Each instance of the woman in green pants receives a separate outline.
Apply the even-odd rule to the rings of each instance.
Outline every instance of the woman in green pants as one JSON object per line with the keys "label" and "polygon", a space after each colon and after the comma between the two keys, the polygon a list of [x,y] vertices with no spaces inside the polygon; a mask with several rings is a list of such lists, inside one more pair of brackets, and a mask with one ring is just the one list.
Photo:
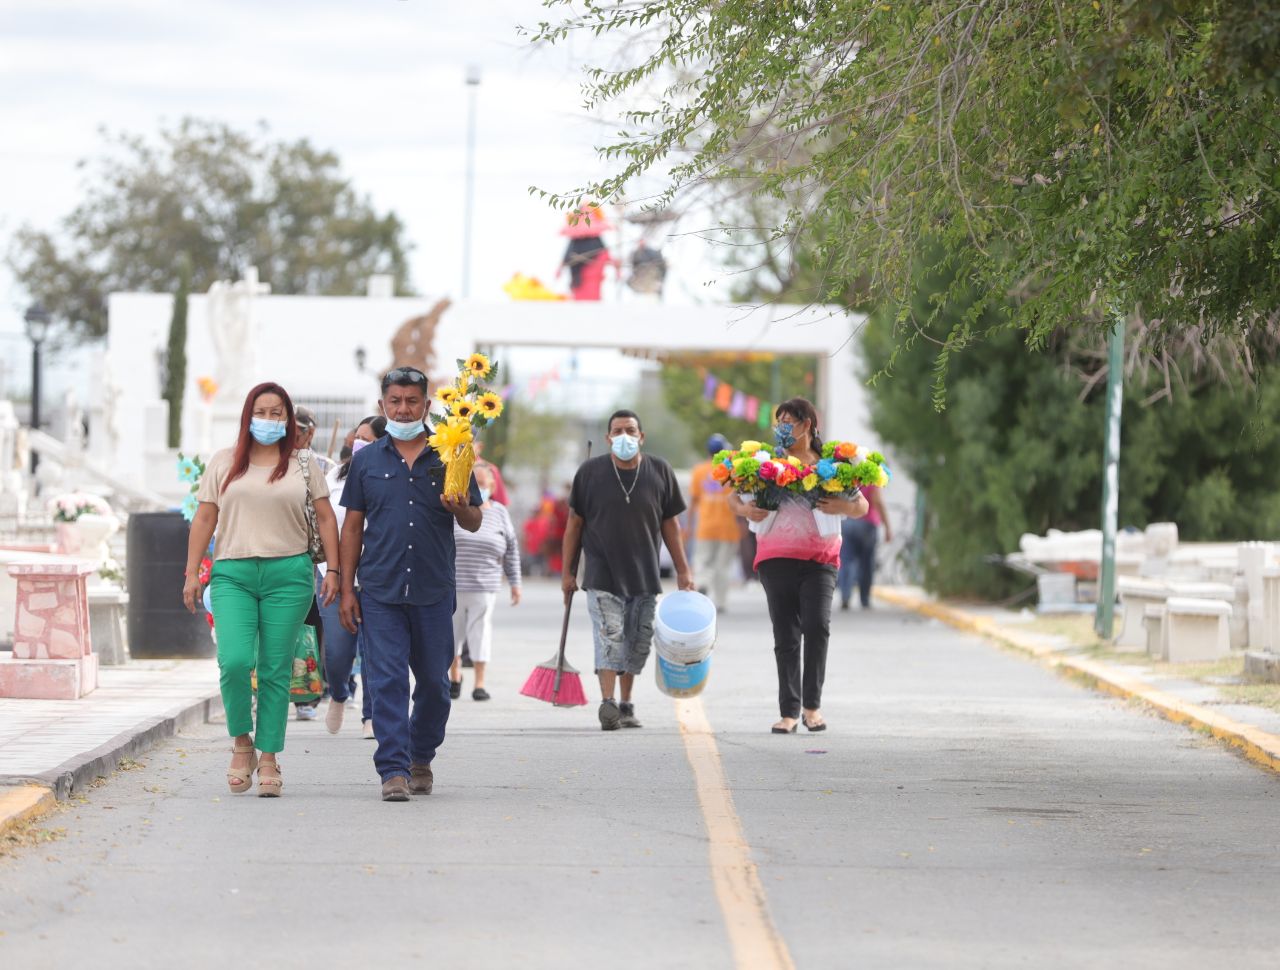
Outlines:
{"label": "woman in green pants", "polygon": [[[236,447],[217,452],[209,461],[197,491],[199,505],[191,526],[183,599],[193,613],[200,596],[199,561],[217,530],[211,590],[222,696],[230,735],[235,739],[227,780],[233,794],[248,791],[256,768],[259,796],[276,798],[283,790],[277,755],[283,748],[295,643],[314,596],[314,566],[308,553],[309,531],[306,504],[309,490],[328,568],[320,593],[326,606],[339,594],[340,578],[337,529],[326,480],[309,452],[294,449],[297,432],[292,401],[280,385],[266,382],[252,389],[245,400]],[[256,668],[258,683],[257,731],[255,741],[250,673]]]}

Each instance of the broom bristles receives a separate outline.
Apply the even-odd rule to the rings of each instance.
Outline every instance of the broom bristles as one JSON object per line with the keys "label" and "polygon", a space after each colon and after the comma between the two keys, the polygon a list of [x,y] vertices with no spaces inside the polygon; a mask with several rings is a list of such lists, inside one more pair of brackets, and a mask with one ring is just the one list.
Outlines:
{"label": "broom bristles", "polygon": [[547,662],[536,666],[520,691],[522,695],[563,707],[586,705],[587,701],[578,671],[566,662],[561,673],[559,691],[554,690],[558,660],[558,655]]}

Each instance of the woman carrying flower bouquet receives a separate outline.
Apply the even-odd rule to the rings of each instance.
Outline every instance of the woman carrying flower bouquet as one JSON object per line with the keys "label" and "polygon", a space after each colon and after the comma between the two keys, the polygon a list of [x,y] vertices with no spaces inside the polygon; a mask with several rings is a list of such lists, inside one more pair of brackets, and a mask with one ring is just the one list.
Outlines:
{"label": "woman carrying flower bouquet", "polygon": [[[295,642],[313,601],[314,591],[307,504],[310,495],[328,569],[322,584],[322,602],[327,606],[339,594],[338,535],[327,482],[309,452],[296,450],[297,428],[291,399],[280,385],[266,382],[251,389],[244,403],[237,445],[214,454],[201,478],[196,498],[200,501],[191,526],[183,600],[193,614],[200,597],[199,564],[216,529],[217,535],[210,583],[222,693],[229,733],[234,739],[233,758],[226,777],[232,793],[248,792],[256,768],[259,797],[278,797],[283,790],[277,755],[283,748],[288,715]],[[255,736],[250,675],[256,666],[258,682],[257,730]]]}
{"label": "woman carrying flower bouquet", "polygon": [[[778,505],[775,513],[745,501],[736,492],[728,499],[736,514],[757,523],[774,517],[770,528],[757,535],[756,568],[766,595],[772,626],[779,687],[780,720],[773,725],[772,733],[793,734],[801,720],[810,732],[827,729],[820,710],[829,637],[831,607],[841,547],[841,534],[823,535],[817,524],[813,509],[832,515],[859,518],[867,513],[867,501],[856,491],[848,495],[828,489],[812,503],[796,490],[774,489]],[[775,457],[792,467],[791,479],[800,474],[813,485],[819,480],[817,469],[824,461],[816,408],[805,398],[793,398],[775,408]]]}

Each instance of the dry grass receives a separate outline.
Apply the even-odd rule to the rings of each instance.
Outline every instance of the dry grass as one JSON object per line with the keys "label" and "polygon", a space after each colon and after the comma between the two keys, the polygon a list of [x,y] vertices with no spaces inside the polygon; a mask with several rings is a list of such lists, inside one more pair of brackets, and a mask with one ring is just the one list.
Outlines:
{"label": "dry grass", "polygon": [[1059,615],[1038,617],[1021,628],[1044,634],[1062,636],[1088,653],[1091,658],[1104,662],[1128,666],[1141,666],[1162,677],[1172,677],[1199,682],[1216,687],[1226,702],[1253,705],[1280,712],[1280,684],[1221,683],[1234,678],[1244,681],[1244,658],[1238,654],[1217,661],[1179,664],[1152,661],[1143,653],[1128,653],[1116,651],[1099,639],[1093,629],[1093,617],[1089,615]]}

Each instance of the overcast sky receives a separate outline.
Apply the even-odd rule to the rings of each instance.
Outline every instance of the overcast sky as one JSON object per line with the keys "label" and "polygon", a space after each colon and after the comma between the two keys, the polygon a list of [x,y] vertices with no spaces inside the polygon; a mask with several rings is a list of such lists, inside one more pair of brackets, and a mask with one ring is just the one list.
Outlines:
{"label": "overcast sky", "polygon": [[[24,223],[51,228],[79,199],[82,175],[75,163],[98,152],[100,127],[151,134],[163,122],[197,114],[245,128],[264,120],[279,138],[305,138],[339,153],[346,173],[380,210],[394,209],[408,225],[414,284],[420,292],[457,294],[460,285],[466,107],[464,72],[469,62],[481,66],[473,297],[501,300],[501,284],[516,270],[549,278],[561,259],[560,217],[527,194],[529,184],[568,189],[601,172],[592,147],[603,131],[582,112],[575,42],[565,47],[533,52],[516,33],[516,24],[533,24],[545,14],[538,0],[473,0],[469,3],[402,0],[0,0],[0,242]],[[697,240],[685,240],[674,253],[683,270],[668,298],[681,302],[707,300],[703,280],[711,273]],[[0,330],[18,330],[26,296],[0,269]]]}

